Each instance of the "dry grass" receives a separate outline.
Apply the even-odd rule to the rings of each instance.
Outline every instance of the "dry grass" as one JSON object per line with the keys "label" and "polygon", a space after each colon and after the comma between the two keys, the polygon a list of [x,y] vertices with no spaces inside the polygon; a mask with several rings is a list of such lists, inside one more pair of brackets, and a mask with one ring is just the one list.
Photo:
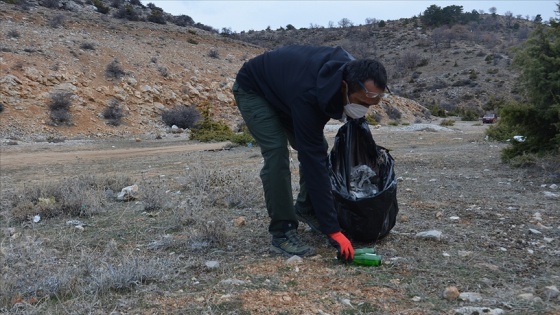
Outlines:
{"label": "dry grass", "polygon": [[[509,168],[496,159],[503,144],[483,142],[483,133],[425,132],[393,132],[375,134],[379,145],[391,145],[398,175],[404,178],[399,184],[400,211],[396,227],[388,237],[375,245],[384,262],[380,267],[371,268],[340,264],[334,259],[335,253],[324,237],[299,226],[303,240],[317,248],[318,255],[293,265],[287,264],[286,258],[269,254],[268,221],[258,174],[261,160],[258,148],[238,147],[221,151],[163,153],[156,156],[131,156],[112,171],[110,165],[123,160],[101,160],[88,164],[87,169],[110,169],[104,174],[69,177],[18,186],[28,178],[23,174],[18,181],[13,171],[6,178],[12,193],[2,195],[0,263],[3,269],[0,281],[0,312],[6,314],[274,314],[301,314],[303,309],[312,314],[450,314],[460,306],[484,306],[504,309],[507,314],[554,314],[560,303],[556,298],[547,299],[544,290],[560,277],[555,243],[546,243],[541,236],[529,233],[528,228],[540,229],[546,237],[556,239],[558,231],[537,225],[559,226],[555,200],[538,198],[543,190],[530,171]],[[478,292],[485,298],[481,303],[442,299],[442,290],[454,285],[462,292]],[[137,183],[139,190],[138,198],[127,202],[117,201],[115,197],[121,188]],[[38,223],[28,218],[46,206],[39,199],[52,197],[55,201],[49,211]],[[431,229],[443,231],[442,241],[415,238],[417,232]],[[522,293],[533,293],[539,300],[527,301],[517,297]],[[85,210],[63,210],[65,205],[86,204]],[[81,170],[81,163],[66,165],[64,171]],[[550,174],[554,163],[543,161],[544,173]],[[297,163],[294,162],[292,182],[297,182]],[[539,212],[543,221],[534,221],[534,212]],[[373,244],[354,244],[363,248]],[[71,196],[81,196],[76,202]]]}
{"label": "dry grass", "polygon": [[[54,181],[46,180],[34,185],[28,185],[3,196],[3,235],[0,250],[2,254],[0,264],[4,266],[0,290],[0,310],[9,313],[37,314],[52,313],[83,313],[83,309],[95,309],[105,300],[115,295],[126,295],[140,286],[148,287],[155,283],[164,284],[178,275],[193,253],[202,253],[226,247],[233,241],[227,220],[219,213],[225,208],[255,205],[260,194],[255,172],[220,168],[215,164],[206,166],[201,162],[187,168],[176,183],[169,183],[165,176],[147,177],[144,173],[138,181],[139,190],[138,198],[129,202],[118,202],[116,196],[121,188],[130,185],[135,181],[126,176],[108,177],[80,176]],[[166,252],[178,255],[161,255]]]}

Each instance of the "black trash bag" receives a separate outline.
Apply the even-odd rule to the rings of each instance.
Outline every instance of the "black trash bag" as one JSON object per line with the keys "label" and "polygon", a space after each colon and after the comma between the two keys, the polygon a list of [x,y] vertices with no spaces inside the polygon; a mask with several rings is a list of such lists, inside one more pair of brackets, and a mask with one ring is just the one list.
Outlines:
{"label": "black trash bag", "polygon": [[397,195],[397,183],[394,171],[394,160],[385,147],[376,145],[365,118],[348,120],[338,131],[333,147],[329,153],[330,176],[339,223],[345,235],[355,241],[362,242],[374,242],[386,236],[395,225],[398,212]]}

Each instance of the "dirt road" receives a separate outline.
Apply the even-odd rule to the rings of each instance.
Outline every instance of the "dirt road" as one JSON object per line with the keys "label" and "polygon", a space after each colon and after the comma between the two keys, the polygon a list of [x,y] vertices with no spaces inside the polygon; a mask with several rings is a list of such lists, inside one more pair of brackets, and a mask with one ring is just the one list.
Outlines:
{"label": "dirt road", "polygon": [[34,148],[30,148],[27,150],[9,150],[4,146],[0,152],[0,168],[7,169],[28,167],[31,165],[46,165],[54,163],[67,163],[91,161],[106,159],[113,159],[117,158],[122,159],[128,158],[134,156],[144,156],[196,151],[217,150],[221,149],[229,143],[227,142],[218,142],[216,143],[195,143],[157,147],[102,148],[97,146],[86,150],[75,150],[71,149],[71,145],[67,146],[69,151],[50,150],[47,146],[43,146],[42,149]]}

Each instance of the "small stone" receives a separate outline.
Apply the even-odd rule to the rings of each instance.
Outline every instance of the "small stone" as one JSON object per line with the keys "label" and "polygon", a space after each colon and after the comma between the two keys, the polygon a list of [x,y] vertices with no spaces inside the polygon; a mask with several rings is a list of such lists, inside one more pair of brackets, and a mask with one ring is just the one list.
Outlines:
{"label": "small stone", "polygon": [[409,220],[409,216],[405,215],[401,215],[400,217],[400,221],[403,222],[408,222]]}
{"label": "small stone", "polygon": [[540,235],[543,233],[538,230],[534,229],[530,228],[532,229],[529,229],[529,231],[531,234]]}
{"label": "small stone", "polygon": [[449,217],[449,220],[454,221],[459,221],[460,219],[460,217],[456,216],[453,216]]}
{"label": "small stone", "polygon": [[560,197],[560,194],[555,193],[547,191],[545,191],[542,193],[546,196],[544,197],[555,198],[556,198]]}
{"label": "small stone", "polygon": [[542,221],[542,216],[539,212],[535,212],[537,213],[534,213],[533,218],[537,221]]}
{"label": "small stone", "polygon": [[456,286],[450,286],[445,289],[443,293],[443,298],[447,299],[448,300],[454,300],[458,298],[460,293]]}
{"label": "small stone", "polygon": [[547,300],[551,300],[555,298],[560,296],[560,292],[556,286],[555,285],[551,285],[544,288],[544,295],[545,295]]}
{"label": "small stone", "polygon": [[438,211],[435,216],[437,220],[438,219],[441,219],[443,217],[443,213],[440,211]]}
{"label": "small stone", "polygon": [[465,306],[467,307],[463,307],[454,310],[454,314],[459,315],[472,315],[476,314],[493,315],[499,315],[504,314],[503,310],[499,308],[493,309],[485,307],[479,307]]}
{"label": "small stone", "polygon": [[232,285],[241,285],[245,284],[245,281],[237,279],[233,279],[230,278],[220,281],[221,284]]}
{"label": "small stone", "polygon": [[429,230],[431,231],[426,231],[420,232],[416,234],[416,237],[420,238],[429,239],[434,239],[439,241],[441,239],[442,233],[441,231],[435,230]]}
{"label": "small stone", "polygon": [[490,270],[494,271],[498,271],[500,270],[498,266],[493,264],[487,263],[479,263],[475,265],[476,267]]}
{"label": "small stone", "polygon": [[244,216],[242,216],[237,218],[233,221],[235,226],[237,227],[244,226],[246,224],[246,220]]}
{"label": "small stone", "polygon": [[535,297],[534,296],[532,293],[523,293],[516,296],[520,299],[530,301],[534,300]]}
{"label": "small stone", "polygon": [[206,263],[205,264],[208,269],[214,269],[218,268],[220,264],[219,263],[218,261],[206,261]]}
{"label": "small stone", "polygon": [[348,299],[342,299],[341,302],[343,305],[352,306],[351,301]]}
{"label": "small stone", "polygon": [[299,264],[303,262],[303,258],[299,257],[301,256],[293,255],[295,256],[292,256],[288,259],[286,260],[286,264],[291,265],[295,265]]}
{"label": "small stone", "polygon": [[482,297],[481,294],[474,292],[464,292],[459,294],[459,299],[464,301],[473,302],[478,302],[482,301]]}
{"label": "small stone", "polygon": [[421,297],[417,296],[414,296],[411,300],[415,302],[420,302],[421,301]]}

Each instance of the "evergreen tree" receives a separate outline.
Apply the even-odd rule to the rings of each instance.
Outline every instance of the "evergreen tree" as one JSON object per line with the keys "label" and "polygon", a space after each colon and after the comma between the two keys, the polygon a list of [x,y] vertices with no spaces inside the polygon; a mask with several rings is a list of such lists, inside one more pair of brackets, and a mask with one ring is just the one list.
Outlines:
{"label": "evergreen tree", "polygon": [[[519,90],[523,92],[526,98],[526,102],[508,105],[500,111],[502,117],[501,124],[521,135],[525,136],[526,140],[522,142],[513,141],[512,146],[505,149],[502,156],[506,160],[527,153],[560,153],[560,19],[553,19],[549,26],[538,24],[527,41],[517,52],[514,59],[514,64],[522,71],[518,82]],[[560,1],[557,5],[560,12]]]}

